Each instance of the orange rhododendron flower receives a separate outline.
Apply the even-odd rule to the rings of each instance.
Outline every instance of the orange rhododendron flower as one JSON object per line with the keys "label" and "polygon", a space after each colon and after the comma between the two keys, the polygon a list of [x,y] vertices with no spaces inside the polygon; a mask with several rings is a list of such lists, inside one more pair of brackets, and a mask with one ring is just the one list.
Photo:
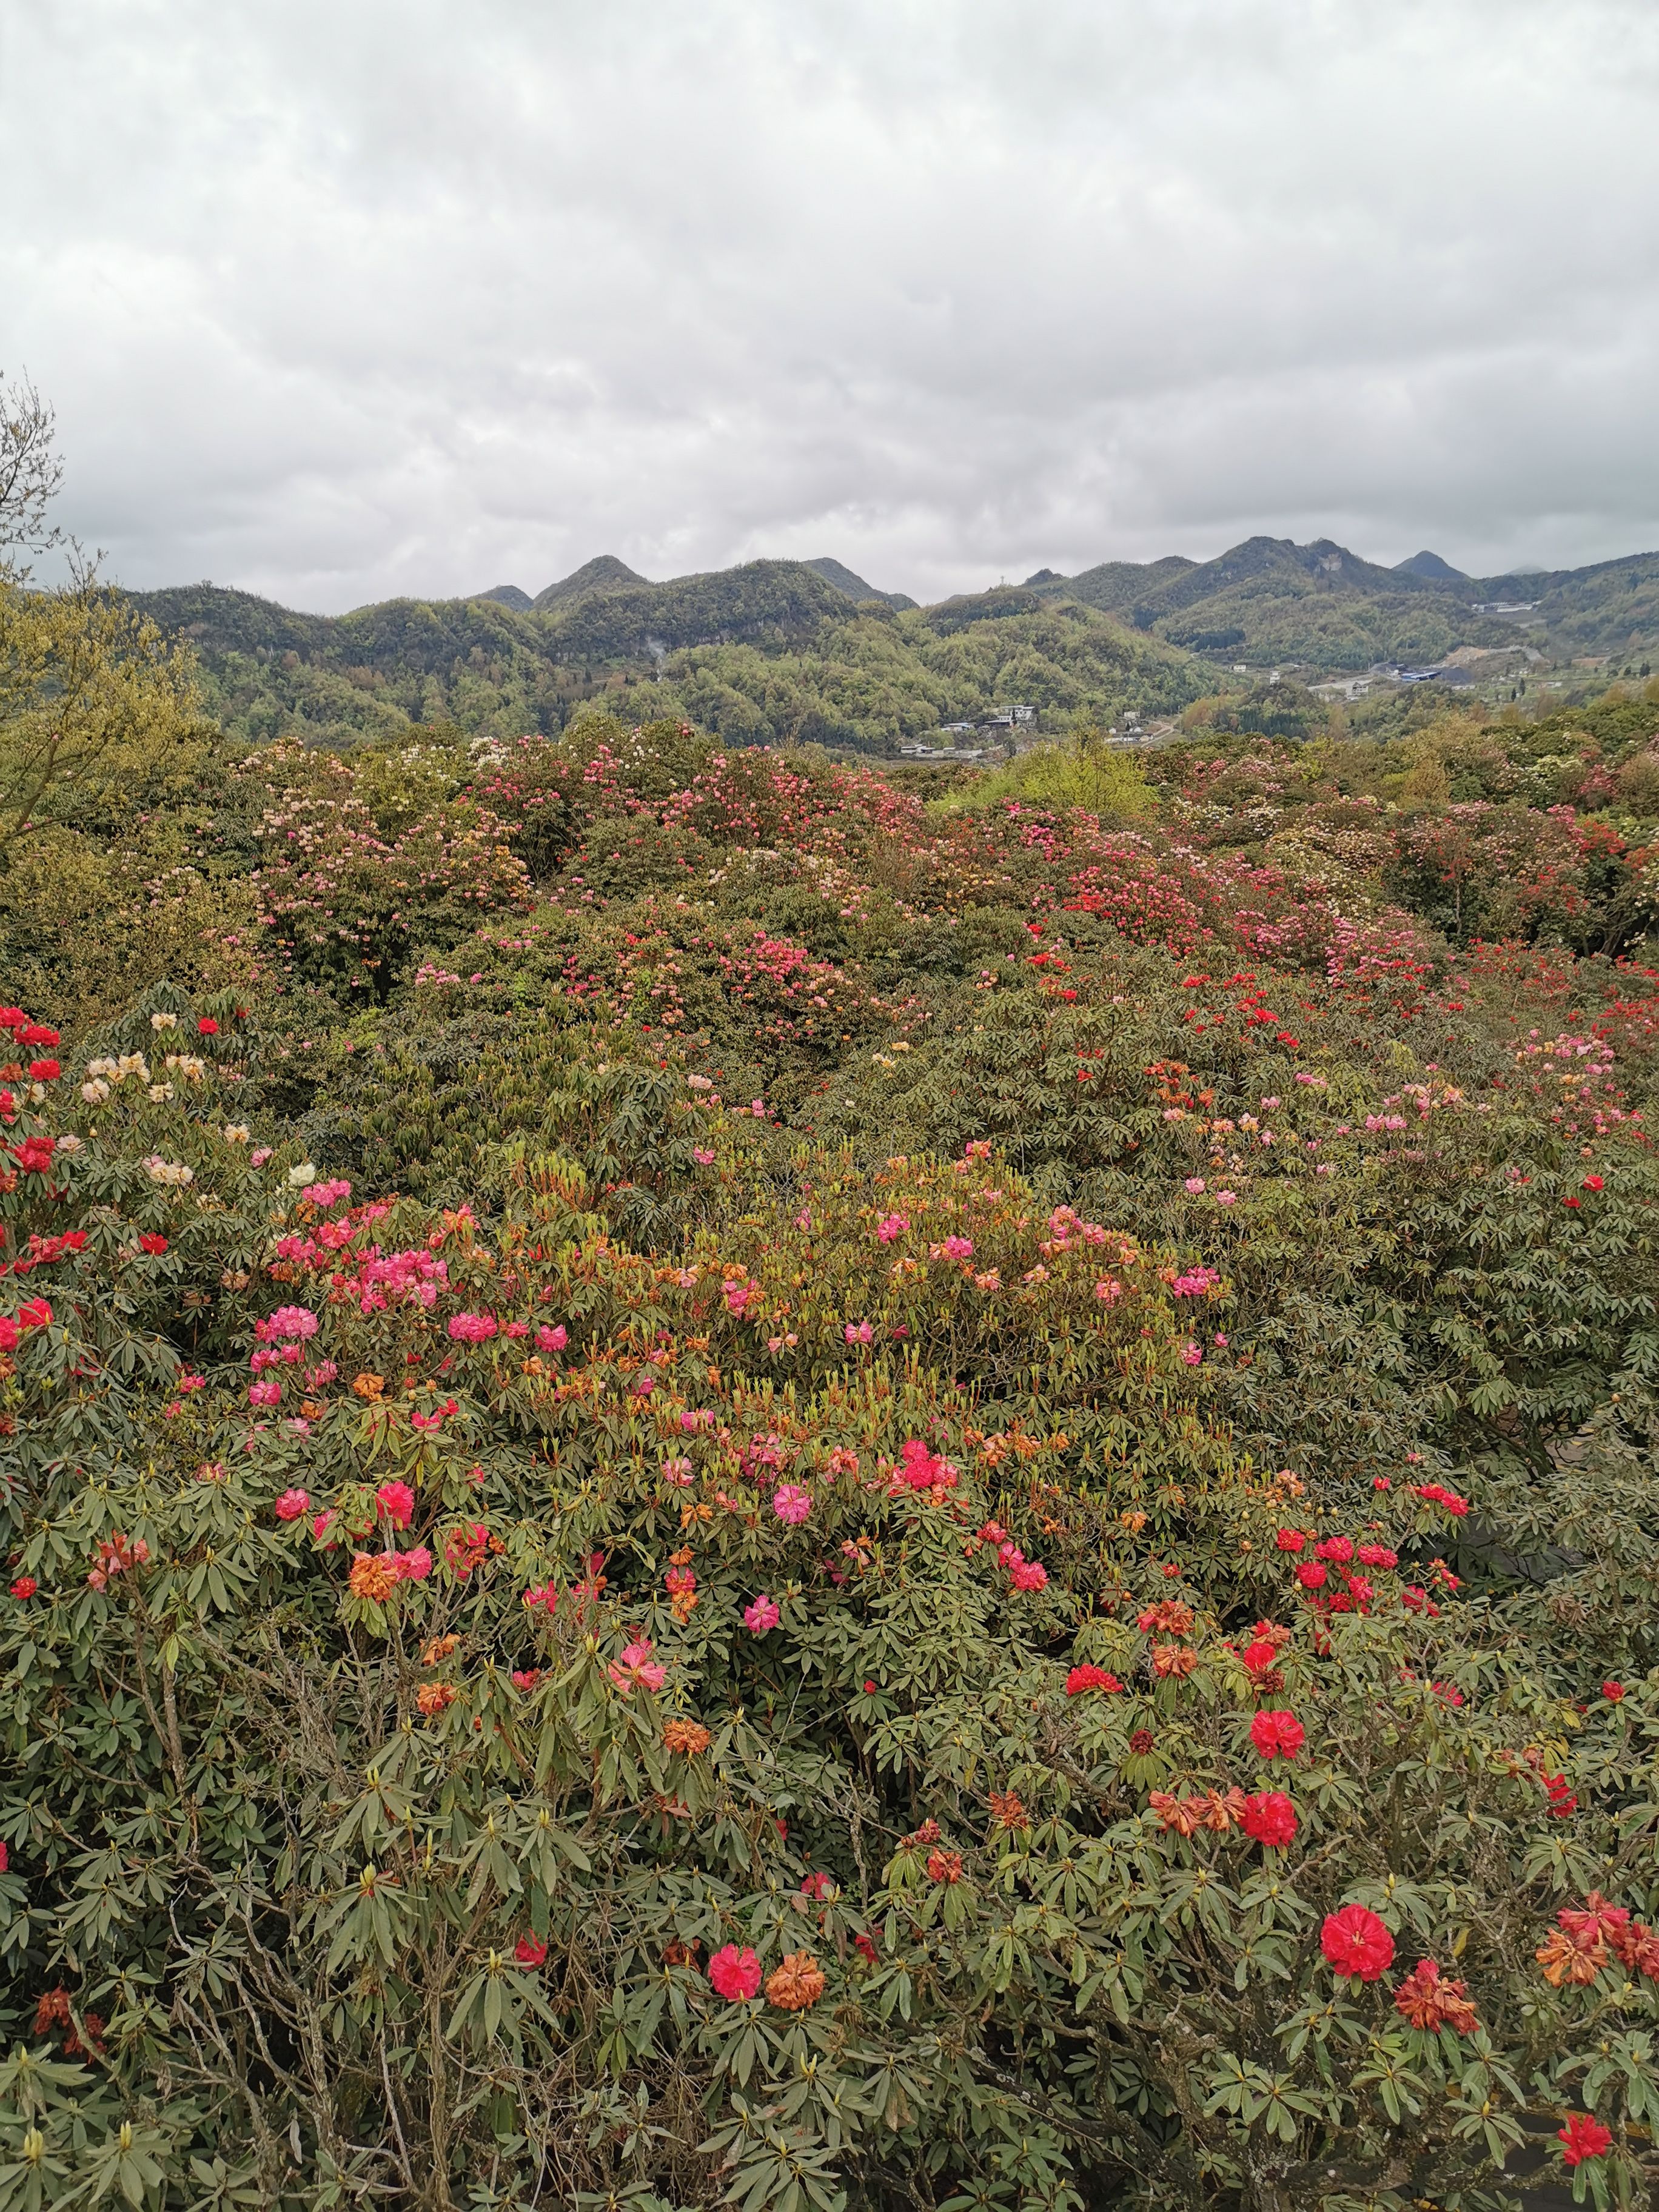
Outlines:
{"label": "orange rhododendron flower", "polygon": [[827,1980],[814,1955],[803,1951],[787,1954],[778,1967],[767,1978],[764,1985],[766,1997],[775,2007],[787,2010],[808,2009],[824,1992]]}
{"label": "orange rhododendron flower", "polygon": [[421,1685],[416,1694],[417,1707],[424,1717],[434,1717],[441,1713],[453,1702],[458,1693],[454,1686],[449,1684],[433,1682]]}
{"label": "orange rhododendron flower", "polygon": [[1006,1792],[993,1790],[989,1794],[989,1807],[993,1818],[999,1826],[1009,1831],[1022,1831],[1030,1827],[1030,1815],[1018,1795],[1012,1790]]}
{"label": "orange rhododendron flower", "polygon": [[1475,2008],[1467,1996],[1466,1983],[1458,1979],[1442,1979],[1437,1961],[1425,1959],[1402,1980],[1395,1992],[1395,2009],[1415,2028],[1428,2031],[1448,2027],[1459,2035],[1473,2033],[1479,2024]]}
{"label": "orange rhododendron flower", "polygon": [[1593,1982],[1608,1963],[1608,1951],[1597,1936],[1579,1937],[1564,1929],[1553,1930],[1534,1954],[1543,1969],[1546,1979],[1554,1986],[1584,1986]]}
{"label": "orange rhododendron flower", "polygon": [[712,1740],[709,1730],[701,1724],[684,1717],[678,1717],[667,1722],[663,1733],[664,1747],[672,1753],[696,1755],[707,1750]]}
{"label": "orange rhododendron flower", "polygon": [[353,1596],[377,1603],[384,1602],[397,1587],[398,1577],[395,1568],[383,1555],[359,1553],[355,1556],[349,1577],[349,1588]]}

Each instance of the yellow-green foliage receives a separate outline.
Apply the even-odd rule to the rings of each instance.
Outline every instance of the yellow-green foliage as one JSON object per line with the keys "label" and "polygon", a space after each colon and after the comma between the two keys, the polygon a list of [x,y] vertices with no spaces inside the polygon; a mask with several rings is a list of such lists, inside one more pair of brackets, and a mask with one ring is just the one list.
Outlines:
{"label": "yellow-green foliage", "polygon": [[1079,808],[1103,819],[1128,821],[1152,812],[1156,799],[1137,763],[1091,731],[1066,744],[1042,744],[1029,749],[1000,768],[971,780],[934,805],[944,811],[986,808],[1012,799],[1030,805]]}

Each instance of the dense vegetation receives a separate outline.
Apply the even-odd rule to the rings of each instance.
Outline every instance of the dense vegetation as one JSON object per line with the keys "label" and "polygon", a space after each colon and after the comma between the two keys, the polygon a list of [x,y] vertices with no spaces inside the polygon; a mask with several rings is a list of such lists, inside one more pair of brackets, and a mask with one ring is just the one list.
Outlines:
{"label": "dense vegetation", "polygon": [[732,743],[815,743],[845,750],[890,754],[902,740],[935,736],[943,723],[982,717],[1020,702],[1034,706],[1056,731],[1079,718],[1108,726],[1130,708],[1146,717],[1179,711],[1210,689],[1214,678],[1192,659],[1077,603],[1048,607],[1030,594],[999,594],[921,611],[873,599],[857,605],[807,563],[773,562],[662,585],[607,583],[515,608],[494,599],[437,603],[396,601],[337,618],[295,615],[255,597],[206,586],[137,595],[139,611],[200,654],[204,700],[222,729],[251,743],[285,737],[336,745],[447,723],[471,736],[514,738],[527,729],[552,736],[596,699],[626,714],[690,718]]}
{"label": "dense vegetation", "polygon": [[[1140,768],[1086,737],[974,779],[730,744],[693,726],[835,681],[902,726],[904,686],[1152,685],[1190,705],[1178,655],[1063,605],[823,615],[799,577],[754,576],[755,635],[678,651],[632,724],[559,690],[556,610],[383,608],[324,629],[216,594],[198,618],[240,627],[203,683],[243,737],[199,713],[187,664],[88,599],[61,619],[122,667],[143,718],[127,751],[43,783],[4,858],[0,1452],[8,1573],[0,1608],[0,2205],[775,2207],[782,2212],[1503,2207],[1540,2166],[1601,2204],[1636,2205],[1659,2176],[1659,1628],[1654,1097],[1659,1026],[1659,700],[1636,690],[1546,721],[1417,712],[1378,736],[1265,734],[1216,704]],[[314,684],[316,747],[258,726]],[[0,581],[0,615],[21,635],[40,598]],[[0,732],[23,759],[39,697]]]}
{"label": "dense vegetation", "polygon": [[[1659,638],[1659,556],[1547,577],[1476,580],[1374,567],[1334,546],[1254,539],[1210,562],[1108,563],[1067,580],[1044,570],[1027,583],[918,608],[902,594],[877,592],[838,562],[765,562],[653,585],[606,555],[536,595],[503,586],[469,601],[393,601],[335,618],[296,614],[248,594],[206,586],[135,595],[136,614],[196,650],[204,702],[220,729],[249,744],[289,738],[338,747],[440,726],[492,739],[556,734],[597,702],[628,720],[687,719],[730,744],[816,744],[841,753],[892,757],[902,744],[1024,704],[1049,736],[1139,716],[1141,725],[1211,702],[1207,719],[1270,734],[1309,734],[1327,726],[1328,711],[1310,696],[1238,684],[1231,669],[1281,660],[1312,676],[1387,661],[1431,664],[1461,646],[1496,656],[1474,665],[1527,676],[1522,647],[1563,657],[1597,653],[1645,674]],[[1473,612],[1476,603],[1516,596],[1540,603],[1525,624]]]}
{"label": "dense vegetation", "polygon": [[[1180,647],[1252,664],[1274,659],[1322,670],[1364,669],[1376,662],[1431,665],[1462,646],[1502,651],[1531,644],[1564,659],[1587,654],[1639,662],[1659,648],[1659,555],[1639,555],[1577,570],[1478,580],[1414,567],[1380,568],[1326,540],[1303,545],[1256,537],[1202,564],[1176,558],[1149,564],[1105,563],[1067,580],[1046,572],[1030,586],[1043,596],[1073,596]],[[1496,603],[1528,608],[1525,617],[1504,617],[1478,611]]]}

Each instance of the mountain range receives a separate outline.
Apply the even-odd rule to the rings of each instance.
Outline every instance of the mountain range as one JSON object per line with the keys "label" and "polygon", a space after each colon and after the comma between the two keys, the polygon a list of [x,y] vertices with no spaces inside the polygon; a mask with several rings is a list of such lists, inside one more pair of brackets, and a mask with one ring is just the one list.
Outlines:
{"label": "mountain range", "polygon": [[1147,563],[1105,562],[1069,576],[1042,568],[1024,580],[920,607],[903,593],[879,590],[837,560],[765,561],[653,583],[607,553],[535,594],[507,583],[461,599],[386,601],[335,618],[295,612],[252,594],[207,585],[131,595],[140,607],[198,649],[208,706],[232,733],[257,742],[285,734],[334,744],[444,721],[493,735],[561,727],[583,700],[652,685],[650,698],[613,702],[636,720],[678,713],[739,743],[806,739],[877,751],[1025,702],[1041,730],[1066,727],[1073,719],[1176,714],[1198,697],[1274,668],[1303,678],[1381,665],[1435,665],[1452,653],[1562,660],[1583,658],[1645,671],[1659,653],[1659,553],[1571,569],[1472,580],[1427,550],[1390,568],[1366,562],[1340,545],[1255,537],[1206,563],[1176,556]]}

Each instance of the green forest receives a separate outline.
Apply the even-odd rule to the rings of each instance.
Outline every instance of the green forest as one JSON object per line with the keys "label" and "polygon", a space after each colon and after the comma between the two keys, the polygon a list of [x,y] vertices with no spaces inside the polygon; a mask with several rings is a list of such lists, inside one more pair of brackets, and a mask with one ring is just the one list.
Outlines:
{"label": "green forest", "polygon": [[[390,601],[336,617],[296,614],[250,594],[207,586],[131,595],[138,615],[193,648],[204,705],[225,734],[253,744],[283,738],[337,747],[435,726],[489,739],[556,734],[596,702],[626,720],[686,720],[732,744],[818,744],[836,752],[892,758],[902,744],[941,745],[951,724],[979,724],[1021,704],[1039,736],[1175,719],[1212,699],[1268,735],[1324,724],[1324,710],[1286,721],[1287,700],[1243,701],[1279,662],[1302,684],[1382,664],[1430,665],[1460,649],[1475,653],[1473,673],[1512,672],[1519,696],[1536,661],[1559,659],[1578,698],[1599,688],[1570,665],[1583,656],[1644,681],[1659,651],[1659,555],[1542,578],[1448,581],[1374,567],[1334,546],[1255,539],[1211,562],[1109,563],[1068,579],[1044,570],[1028,581],[919,608],[902,593],[878,593],[837,562],[765,562],[654,585],[606,555],[536,595],[504,586],[471,599]],[[1519,593],[1536,608],[1521,617],[1481,616],[1473,606]]]}
{"label": "green forest", "polygon": [[[920,610],[855,600],[804,563],[661,586],[612,579],[544,607],[401,602],[326,621],[213,589],[138,596],[0,575],[0,2212],[124,2203],[137,2212],[1421,2212],[1644,2205],[1659,2181],[1659,684],[1638,678],[1544,714],[1421,686],[1333,711],[1301,685],[1237,684],[1152,625],[1033,586]],[[1048,718],[1015,758],[894,763],[889,743],[1019,700]],[[1171,722],[1168,743],[1126,751],[1103,733],[1132,707]]]}

